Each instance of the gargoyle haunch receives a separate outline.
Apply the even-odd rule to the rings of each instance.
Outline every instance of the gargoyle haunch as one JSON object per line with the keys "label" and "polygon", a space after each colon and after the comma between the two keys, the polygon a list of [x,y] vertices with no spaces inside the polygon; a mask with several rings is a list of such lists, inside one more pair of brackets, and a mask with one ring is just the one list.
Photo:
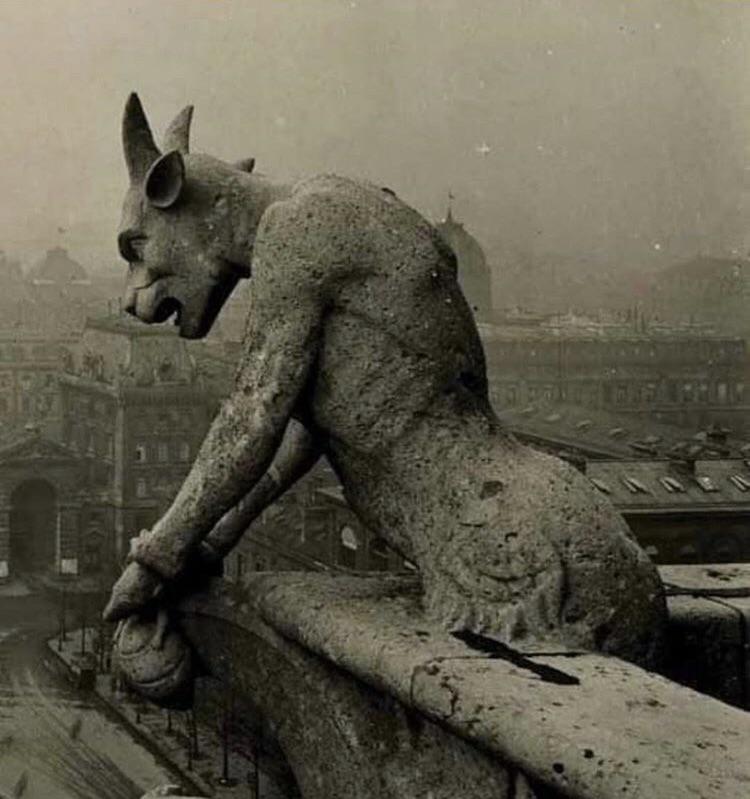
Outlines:
{"label": "gargoyle haunch", "polygon": [[652,663],[665,625],[665,600],[658,574],[610,503],[579,472],[561,461],[521,445],[500,426],[488,400],[485,360],[475,323],[457,282],[456,258],[432,225],[387,188],[332,175],[316,176],[286,188],[253,173],[250,161],[235,166],[188,150],[191,107],[179,114],[166,133],[164,154],[157,148],[137,96],[127,102],[123,128],[125,156],[131,179],[118,244],[130,267],[125,308],[147,324],[174,317],[183,337],[204,336],[240,278],[251,279],[252,290],[236,385],[212,425],[190,473],[168,511],[133,547],[132,560],[114,588],[107,615],[118,619],[142,607],[161,583],[177,577],[198,548],[225,545],[220,520],[239,504],[250,518],[297,480],[323,455],[330,461],[348,501],[362,521],[420,569],[426,611],[449,627],[486,633],[512,645],[547,643],[610,652],[644,664]]}

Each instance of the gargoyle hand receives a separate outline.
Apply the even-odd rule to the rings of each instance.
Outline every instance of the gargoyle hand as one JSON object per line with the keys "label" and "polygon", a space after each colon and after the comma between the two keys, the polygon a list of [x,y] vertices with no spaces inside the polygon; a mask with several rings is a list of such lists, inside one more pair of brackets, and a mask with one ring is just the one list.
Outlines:
{"label": "gargoyle hand", "polygon": [[120,620],[140,610],[156,597],[163,585],[161,577],[154,571],[136,562],[131,562],[126,568],[113,587],[111,596],[103,614],[105,620],[111,622]]}

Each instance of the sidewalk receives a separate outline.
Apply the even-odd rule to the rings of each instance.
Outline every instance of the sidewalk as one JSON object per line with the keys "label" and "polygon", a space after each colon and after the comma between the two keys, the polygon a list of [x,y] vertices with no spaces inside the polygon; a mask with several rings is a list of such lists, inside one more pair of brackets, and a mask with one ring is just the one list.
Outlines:
{"label": "sidewalk", "polygon": [[[218,735],[198,723],[195,738],[191,734],[190,713],[163,710],[120,690],[116,684],[116,678],[110,674],[97,674],[94,691],[98,700],[117,716],[124,726],[151,752],[168,763],[181,775],[184,791],[221,799],[256,799],[254,787],[254,764],[246,757],[230,749],[228,756],[228,773],[233,784],[226,786],[218,784],[223,772],[223,747]],[[47,646],[56,659],[64,665],[69,675],[77,682],[81,657],[81,640],[80,629],[68,633],[61,652],[58,648],[59,642],[57,637],[47,640]],[[86,630],[87,659],[91,662],[91,630]],[[272,794],[261,789],[261,796],[271,798]]]}

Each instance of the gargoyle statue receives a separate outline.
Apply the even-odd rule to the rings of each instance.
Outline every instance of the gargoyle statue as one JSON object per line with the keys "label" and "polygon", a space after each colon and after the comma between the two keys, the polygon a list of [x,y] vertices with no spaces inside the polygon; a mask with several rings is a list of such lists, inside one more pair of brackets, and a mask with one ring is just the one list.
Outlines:
{"label": "gargoyle statue", "polygon": [[131,183],[125,201],[118,248],[129,266],[125,308],[146,323],[164,322],[173,315],[182,337],[204,337],[240,278],[250,279],[252,289],[236,386],[215,419],[192,468],[170,508],[149,533],[135,540],[131,561],[116,584],[105,615],[114,621],[144,607],[165,582],[177,578],[197,551],[224,546],[242,525],[225,523],[238,513],[246,524],[325,455],[340,479],[346,498],[362,522],[420,569],[426,612],[447,626],[490,635],[509,645],[532,646],[542,642],[609,652],[646,665],[652,664],[664,629],[665,599],[657,572],[607,498],[567,463],[519,444],[500,424],[489,404],[484,354],[473,318],[458,284],[456,258],[432,225],[387,188],[334,175],[320,175],[286,188],[252,172],[252,161],[234,165],[188,150],[191,106],[179,114],[166,133],[163,153],[157,148],[137,95],[129,97],[123,128],[125,156]]}

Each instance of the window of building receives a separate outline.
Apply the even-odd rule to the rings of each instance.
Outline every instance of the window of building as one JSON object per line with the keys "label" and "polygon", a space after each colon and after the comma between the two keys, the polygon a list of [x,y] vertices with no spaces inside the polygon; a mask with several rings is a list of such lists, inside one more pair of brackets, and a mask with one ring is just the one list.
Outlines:
{"label": "window of building", "polygon": [[742,401],[744,396],[744,383],[737,383],[735,387],[735,397],[736,401]]}
{"label": "window of building", "polygon": [[164,463],[169,460],[169,447],[167,442],[161,441],[157,445],[157,458],[159,462]]}
{"label": "window of building", "polygon": [[655,401],[657,396],[657,389],[655,383],[647,383],[642,386],[642,401],[646,403],[650,403]]}
{"label": "window of building", "polygon": [[357,553],[359,546],[359,541],[356,533],[350,525],[346,525],[340,529],[339,538],[339,553],[338,560],[339,564],[349,569],[355,569],[357,564]]}
{"label": "window of building", "polygon": [[723,382],[719,382],[716,387],[717,399],[719,403],[723,404],[727,403],[728,389],[727,383]]}
{"label": "window of building", "polygon": [[84,574],[96,574],[102,569],[104,537],[99,530],[91,530],[86,536],[83,542],[81,557],[81,566]]}
{"label": "window of building", "polygon": [[146,482],[145,478],[137,478],[135,486],[135,493],[138,498],[145,498],[148,494],[147,482]]}
{"label": "window of building", "polygon": [[623,484],[626,486],[631,493],[649,493],[648,488],[641,481],[634,477],[625,475],[622,479]]}
{"label": "window of building", "polygon": [[235,571],[236,577],[239,581],[244,576],[245,570],[245,565],[244,558],[242,553],[237,553],[235,557]]}
{"label": "window of building", "polygon": [[135,461],[143,463],[147,461],[147,450],[146,445],[142,443],[138,443],[135,447]]}
{"label": "window of building", "polygon": [[673,477],[669,476],[660,477],[660,482],[669,493],[685,493],[685,488],[680,481]]}
{"label": "window of building", "polygon": [[710,477],[705,475],[696,475],[696,481],[703,491],[711,493],[720,491],[716,485]]}
{"label": "window of building", "polygon": [[750,490],[750,480],[747,478],[739,474],[734,474],[729,477],[731,481],[740,491],[745,492]]}
{"label": "window of building", "polygon": [[191,452],[191,448],[189,442],[185,441],[181,441],[179,445],[179,460],[185,462],[190,460]]}

